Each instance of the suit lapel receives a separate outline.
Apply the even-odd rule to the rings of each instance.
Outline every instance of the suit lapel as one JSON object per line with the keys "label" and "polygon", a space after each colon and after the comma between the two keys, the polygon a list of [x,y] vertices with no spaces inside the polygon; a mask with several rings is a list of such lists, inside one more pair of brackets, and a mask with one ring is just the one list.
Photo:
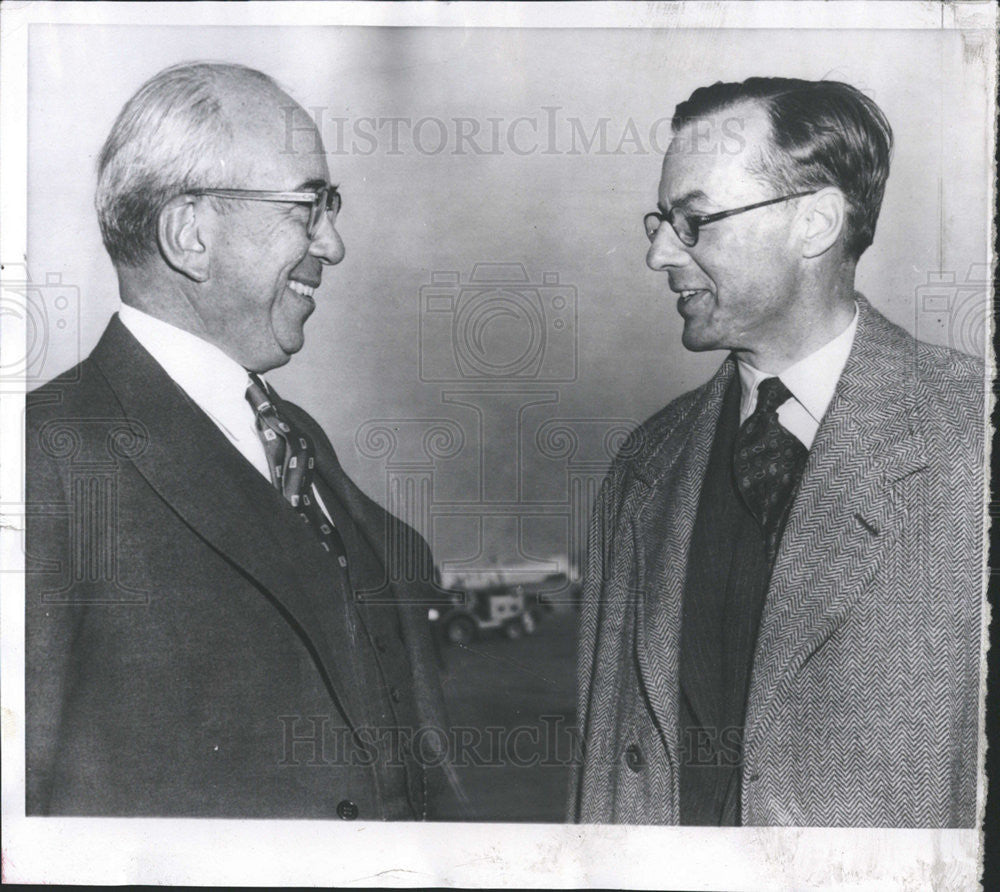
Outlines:
{"label": "suit lapel", "polygon": [[725,392],[735,369],[732,359],[724,363],[691,408],[689,418],[677,420],[673,430],[686,431],[684,435],[669,438],[647,470],[647,485],[635,524],[639,607],[636,636],[637,660],[644,685],[666,738],[669,752],[676,755],[678,746],[677,707],[679,695],[679,648],[682,614],[682,599],[686,576],[689,548],[704,478]]}
{"label": "suit lapel", "polygon": [[182,391],[125,328],[115,316],[92,355],[118,399],[126,418],[146,434],[146,445],[131,459],[138,471],[165,502],[213,548],[253,579],[272,599],[304,639],[349,724],[356,725],[352,716],[363,714],[350,702],[353,687],[341,669],[342,657],[352,645],[345,631],[329,621],[329,601],[337,597],[336,584],[337,575],[319,544],[304,534],[300,518],[269,483],[239,454],[213,422]]}
{"label": "suit lapel", "polygon": [[921,444],[913,423],[916,416],[908,364],[914,342],[880,316],[859,295],[860,317],[854,344],[830,406],[818,430],[780,546],[761,620],[746,717],[748,752],[757,739],[769,705],[782,695],[782,686],[843,621],[878,572],[883,545],[892,538],[896,521],[888,491],[895,483],[926,467]]}
{"label": "suit lapel", "polygon": [[[353,526],[374,553],[383,575],[369,588],[359,590],[353,602],[357,608],[356,615],[373,639],[377,633],[392,636],[397,622],[402,635],[411,672],[417,720],[421,724],[442,728],[447,726],[446,712],[437,671],[437,658],[432,650],[427,625],[427,605],[440,603],[442,592],[435,586],[433,561],[429,548],[417,534],[366,495],[345,473],[325,433],[311,417],[293,404],[281,402],[275,393],[275,398],[292,419],[312,436],[316,451],[317,472],[349,515]],[[445,765],[445,772],[459,799],[466,797],[450,767]]]}

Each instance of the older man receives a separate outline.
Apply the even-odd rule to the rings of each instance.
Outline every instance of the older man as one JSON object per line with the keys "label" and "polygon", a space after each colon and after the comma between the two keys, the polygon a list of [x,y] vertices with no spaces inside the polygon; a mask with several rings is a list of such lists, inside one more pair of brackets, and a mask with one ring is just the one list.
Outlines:
{"label": "older man", "polygon": [[237,65],[189,64],[163,70],[125,104],[101,152],[96,203],[104,242],[117,271],[122,304],[89,359],[28,396],[27,809],[29,814],[320,817],[351,819],[422,818],[430,809],[445,719],[425,622],[431,562],[424,542],[363,495],[345,475],[326,436],[308,414],[280,398],[261,376],[299,352],[325,268],[341,262],[345,251],[334,224],[341,203],[315,133],[307,151],[288,151],[286,127],[309,128],[306,113],[266,75]]}
{"label": "older man", "polygon": [[953,351],[917,342],[854,291],[855,264],[872,241],[890,163],[891,126],[873,101],[845,83],[756,78],[700,89],[677,108],[659,189],[659,210],[646,216],[649,267],[665,273],[684,323],[683,344],[692,351],[723,349],[731,352],[711,381],[674,401],[642,426],[611,468],[596,510],[582,619],[579,707],[585,755],[571,791],[571,816],[587,822],[971,827],[975,822],[983,549],[985,381],[983,363]]}

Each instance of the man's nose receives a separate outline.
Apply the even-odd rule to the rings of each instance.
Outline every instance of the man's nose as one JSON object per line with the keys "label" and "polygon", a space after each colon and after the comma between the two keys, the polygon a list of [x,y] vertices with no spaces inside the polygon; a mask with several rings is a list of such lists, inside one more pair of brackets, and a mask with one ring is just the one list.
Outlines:
{"label": "man's nose", "polygon": [[323,262],[332,265],[339,263],[345,257],[345,248],[342,240],[335,227],[334,222],[329,214],[323,214],[309,248],[309,254],[318,258]]}
{"label": "man's nose", "polygon": [[664,222],[659,227],[649,247],[646,258],[647,265],[654,271],[661,271],[671,268],[682,266],[689,262],[690,258],[686,248],[680,240],[670,224]]}

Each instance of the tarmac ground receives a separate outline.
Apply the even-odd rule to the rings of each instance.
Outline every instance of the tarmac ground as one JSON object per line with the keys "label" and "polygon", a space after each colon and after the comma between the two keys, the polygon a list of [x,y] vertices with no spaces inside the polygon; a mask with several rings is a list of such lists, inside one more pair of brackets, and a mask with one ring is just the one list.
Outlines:
{"label": "tarmac ground", "polygon": [[574,730],[575,704],[575,674],[578,610],[561,605],[542,619],[534,633],[511,641],[499,634],[482,634],[466,645],[445,644],[443,648],[443,687],[451,725],[449,746],[455,758],[457,775],[467,798],[464,814],[440,816],[452,820],[561,823],[565,820],[566,794],[571,761],[578,748]]}

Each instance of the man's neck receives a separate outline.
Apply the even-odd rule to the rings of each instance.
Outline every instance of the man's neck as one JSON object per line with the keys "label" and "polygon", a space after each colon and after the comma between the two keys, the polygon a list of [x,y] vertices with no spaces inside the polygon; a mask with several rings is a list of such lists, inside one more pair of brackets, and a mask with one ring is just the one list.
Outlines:
{"label": "man's neck", "polygon": [[855,306],[853,266],[850,270],[840,270],[841,274],[832,281],[821,283],[807,283],[795,305],[795,312],[783,321],[781,334],[761,337],[758,344],[734,351],[739,359],[760,371],[778,375],[790,366],[824,346],[844,331],[854,318]]}
{"label": "man's neck", "polygon": [[188,296],[170,284],[140,268],[118,268],[120,298],[122,303],[135,308],[159,320],[212,343],[205,325]]}

